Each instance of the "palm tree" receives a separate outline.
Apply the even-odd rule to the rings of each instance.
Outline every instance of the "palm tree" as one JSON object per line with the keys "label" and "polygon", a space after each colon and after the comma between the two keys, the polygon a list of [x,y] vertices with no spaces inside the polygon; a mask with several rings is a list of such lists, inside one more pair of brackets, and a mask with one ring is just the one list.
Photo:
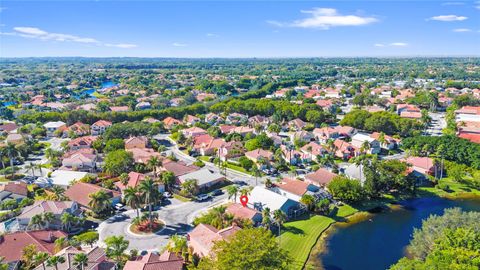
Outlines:
{"label": "palm tree", "polygon": [[64,248],[69,244],[67,239],[64,237],[59,237],[61,238],[57,238],[54,243],[55,245],[55,252],[58,252]]}
{"label": "palm tree", "polygon": [[286,220],[286,214],[282,211],[279,209],[278,209],[273,212],[273,218],[275,222],[278,225],[278,229],[279,241],[281,241],[281,228]]}
{"label": "palm tree", "polygon": [[32,216],[32,218],[31,218],[28,226],[35,229],[40,229],[44,227],[45,225],[45,221],[43,220],[43,216],[41,214],[37,214],[37,215]]}
{"label": "palm tree", "polygon": [[311,211],[312,210],[315,203],[315,199],[312,195],[306,194],[305,194],[301,197],[300,202],[303,204]]}
{"label": "palm tree", "polygon": [[150,229],[153,221],[152,218],[152,205],[159,201],[161,199],[161,195],[158,189],[158,184],[155,183],[151,178],[147,177],[140,183],[139,188],[140,193],[141,192],[142,196],[144,199],[144,203],[148,205],[149,211],[149,225]]}
{"label": "palm tree", "polygon": [[157,178],[157,166],[162,166],[162,161],[158,158],[154,156],[149,159],[147,163],[147,168],[151,169],[153,172],[155,178]]}
{"label": "palm tree", "polygon": [[64,189],[61,187],[56,185],[51,188],[51,192],[53,192],[58,200],[62,200],[64,199],[64,195],[65,189]]}
{"label": "palm tree", "polygon": [[32,174],[32,176],[35,176],[35,171],[36,165],[31,162],[29,164],[25,165],[25,169],[26,171],[31,170]]}
{"label": "palm tree", "polygon": [[125,240],[123,236],[110,236],[105,239],[106,249],[106,253],[108,257],[116,260],[116,262],[120,263],[122,262],[122,258],[125,251],[128,247],[129,245],[129,241]]}
{"label": "palm tree", "polygon": [[210,224],[218,229],[223,229],[226,225],[230,225],[229,224],[232,219],[232,216],[226,213],[226,207],[224,206],[220,206],[214,208],[210,210],[213,216],[213,218]]}
{"label": "palm tree", "polygon": [[176,254],[182,254],[182,257],[183,255],[185,261],[187,260],[188,252],[187,238],[186,237],[175,234],[176,235],[171,236],[169,241],[167,245],[167,250]]}
{"label": "palm tree", "polygon": [[253,175],[254,173],[255,181],[255,186],[257,185],[258,177],[262,176],[261,175],[261,171],[258,168],[258,167],[254,165],[252,169]]}
{"label": "palm tree", "polygon": [[250,195],[253,188],[254,187],[247,186],[249,187],[245,187],[240,190],[241,197],[242,196],[246,196]]}
{"label": "palm tree", "polygon": [[384,132],[380,132],[378,139],[379,142],[382,146],[385,145],[386,141],[385,137],[385,133]]}
{"label": "palm tree", "polygon": [[444,161],[445,145],[441,143],[437,149],[437,153],[435,154],[439,157],[441,157],[440,179],[444,178],[443,177]]}
{"label": "palm tree", "polygon": [[368,141],[364,141],[361,146],[360,149],[361,152],[364,153],[371,149],[371,146],[369,142]]}
{"label": "palm tree", "polygon": [[128,184],[129,178],[129,177],[127,173],[123,173],[119,176],[120,182],[121,184],[125,186]]}
{"label": "palm tree", "polygon": [[76,253],[73,259],[73,265],[78,269],[84,270],[84,267],[88,265],[88,258],[86,254],[84,253],[78,253],[77,255]]}
{"label": "palm tree", "polygon": [[271,216],[270,209],[267,207],[263,209],[262,214],[262,225],[268,228],[270,228],[271,221]]}
{"label": "palm tree", "polygon": [[38,163],[36,164],[35,165],[35,170],[36,168],[39,172],[41,177],[43,175],[42,172],[42,168],[45,168],[46,165],[44,164]]}
{"label": "palm tree", "polygon": [[110,205],[110,197],[104,190],[100,190],[95,193],[90,194],[89,196],[90,200],[88,204],[88,205],[93,212],[98,215],[99,214],[108,209]]}
{"label": "palm tree", "polygon": [[175,177],[174,173],[169,171],[166,171],[161,174],[161,180],[163,183],[165,187],[165,190],[170,191],[170,187],[175,183]]}
{"label": "palm tree", "polygon": [[232,185],[228,186],[226,190],[228,195],[228,199],[234,198],[234,202],[236,202],[236,199],[239,192],[239,189],[237,185]]}
{"label": "palm tree", "polygon": [[5,148],[6,153],[9,158],[10,162],[10,165],[12,169],[12,178],[15,172],[14,164],[14,160],[19,154],[19,152],[15,145],[11,143],[7,143],[6,147]]}
{"label": "palm tree", "polygon": [[137,188],[131,187],[127,187],[123,192],[126,205],[127,205],[133,209],[136,209],[138,219],[140,217],[139,208],[141,204],[141,200],[139,196]]}
{"label": "palm tree", "polygon": [[46,223],[46,227],[49,227],[52,222],[56,219],[55,215],[51,212],[47,212],[43,214],[43,221]]}
{"label": "palm tree", "polygon": [[5,161],[4,159],[8,157],[8,156],[4,147],[0,148],[0,161],[2,165],[2,169],[6,168],[5,167]]}
{"label": "palm tree", "polygon": [[266,182],[264,183],[266,188],[270,188],[272,186],[272,182],[270,178],[268,178],[264,181]]}
{"label": "palm tree", "polygon": [[75,217],[72,214],[68,213],[64,213],[61,217],[61,221],[62,225],[66,232],[69,232],[71,228],[75,221]]}
{"label": "palm tree", "polygon": [[44,252],[38,252],[34,257],[34,261],[36,265],[40,265],[41,263],[43,270],[45,270],[46,269],[45,264],[50,255],[48,253]]}
{"label": "palm tree", "polygon": [[65,258],[64,257],[56,256],[51,256],[47,261],[47,266],[52,267],[53,267],[57,270],[58,270],[58,264],[61,264],[65,262]]}

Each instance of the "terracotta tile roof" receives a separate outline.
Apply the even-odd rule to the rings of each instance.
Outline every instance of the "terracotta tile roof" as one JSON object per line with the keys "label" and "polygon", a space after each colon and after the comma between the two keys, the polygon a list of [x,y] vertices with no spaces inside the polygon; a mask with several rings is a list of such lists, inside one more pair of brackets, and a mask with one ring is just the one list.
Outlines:
{"label": "terracotta tile roof", "polygon": [[14,123],[5,123],[1,125],[0,126],[0,131],[9,132],[10,132],[18,128],[18,126]]}
{"label": "terracotta tile roof", "polygon": [[115,185],[122,191],[128,187],[136,187],[140,182],[144,180],[146,176],[144,174],[136,172],[130,172],[128,175],[128,181],[127,185],[123,185],[120,181],[115,182]]}
{"label": "terracotta tile roof", "polygon": [[275,183],[274,185],[280,189],[284,190],[290,193],[300,196],[304,195],[308,190],[309,183],[302,181],[294,179],[285,178],[279,183]]}
{"label": "terracotta tile roof", "polygon": [[65,211],[73,207],[74,202],[70,201],[47,201],[43,200],[41,201],[37,201],[32,205],[28,206],[23,209],[21,214],[17,217],[22,218],[30,218],[34,216],[34,215],[41,214],[48,212],[58,215],[62,214]]}
{"label": "terracotta tile roof", "polygon": [[26,196],[28,195],[28,191],[27,184],[23,182],[9,182],[9,183],[1,185],[0,186],[0,191],[6,191],[19,195]]}
{"label": "terracotta tile roof", "polygon": [[99,120],[93,124],[91,125],[93,126],[104,127],[108,127],[112,125],[112,122],[111,122],[104,120]]}
{"label": "terracotta tile roof", "polygon": [[234,217],[242,219],[250,219],[250,220],[256,215],[261,215],[261,213],[257,210],[246,207],[238,203],[232,203],[227,207],[226,212],[230,213],[230,214],[234,215]]}
{"label": "terracotta tile roof", "polygon": [[61,231],[54,231],[38,230],[40,231],[18,232],[9,234],[5,234],[0,241],[0,256],[5,258],[5,262],[11,262],[20,260],[22,256],[22,251],[25,246],[32,244],[36,246],[38,251],[46,252],[51,255],[55,254],[54,253],[55,247],[54,240],[63,237],[67,237],[67,234]]}
{"label": "terracotta tile roof", "polygon": [[185,163],[181,162],[169,161],[171,162],[164,162],[163,165],[164,170],[169,171],[174,173],[174,175],[178,177],[179,176],[196,171],[200,168],[197,167],[192,165],[186,165]]}
{"label": "terracotta tile roof", "polygon": [[321,186],[328,185],[333,179],[333,178],[337,176],[337,174],[331,172],[323,168],[320,168],[320,169],[313,173],[305,175],[305,180],[309,181],[316,185]]}
{"label": "terracotta tile roof", "polygon": [[74,139],[69,142],[68,141],[68,146],[73,147],[87,146],[91,146],[93,142],[97,139],[97,136],[82,136],[84,137],[79,137]]}
{"label": "terracotta tile roof", "polygon": [[110,107],[110,110],[114,112],[124,112],[129,111],[130,108],[127,106],[114,106]]}
{"label": "terracotta tile roof", "polygon": [[212,226],[207,224],[199,224],[188,234],[188,238],[192,247],[193,247],[195,253],[201,256],[205,256],[209,253],[213,246],[215,241],[223,240],[234,234],[242,228],[235,226],[229,227],[222,230],[218,230]]}
{"label": "terracotta tile roof", "polygon": [[77,154],[94,154],[95,152],[95,150],[91,148],[83,148],[79,149],[66,152],[63,156],[64,160],[66,158],[68,158]]}
{"label": "terracotta tile roof", "polygon": [[89,195],[98,192],[99,190],[103,190],[109,194],[113,197],[119,197],[120,195],[121,194],[115,191],[109,190],[93,184],[80,182],[76,182],[75,184],[68,188],[65,192],[65,196],[70,199],[70,200],[75,201],[79,204],[87,208],[90,201]]}
{"label": "terracotta tile roof", "polygon": [[263,157],[268,160],[271,160],[273,156],[273,154],[271,151],[260,149],[254,149],[256,150],[249,151],[245,153],[245,156],[253,159],[257,159],[261,157]]}
{"label": "terracotta tile roof", "polygon": [[181,121],[171,117],[168,117],[164,119],[163,122],[166,125],[164,126],[171,127],[172,125],[176,125],[181,124]]}
{"label": "terracotta tile roof", "polygon": [[474,143],[476,143],[480,144],[480,134],[468,133],[460,133],[458,136],[458,137],[469,140],[470,141]]}
{"label": "terracotta tile roof", "polygon": [[126,151],[132,153],[134,161],[137,163],[142,163],[146,164],[152,157],[157,157],[157,158],[161,157],[161,154],[157,152],[156,153],[153,149],[147,148],[132,148],[130,149],[126,149]]}
{"label": "terracotta tile roof", "polygon": [[136,261],[127,261],[123,269],[126,270],[182,270],[184,262],[182,258],[170,252],[166,251],[159,255],[155,253],[149,252],[147,255],[139,257]]}

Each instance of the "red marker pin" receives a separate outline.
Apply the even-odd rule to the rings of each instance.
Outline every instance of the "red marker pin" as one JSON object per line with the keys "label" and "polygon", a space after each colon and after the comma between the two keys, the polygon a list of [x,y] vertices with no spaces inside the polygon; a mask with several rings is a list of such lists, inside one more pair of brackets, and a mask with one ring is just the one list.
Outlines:
{"label": "red marker pin", "polygon": [[240,201],[244,207],[246,207],[248,202],[248,197],[244,195],[240,197]]}

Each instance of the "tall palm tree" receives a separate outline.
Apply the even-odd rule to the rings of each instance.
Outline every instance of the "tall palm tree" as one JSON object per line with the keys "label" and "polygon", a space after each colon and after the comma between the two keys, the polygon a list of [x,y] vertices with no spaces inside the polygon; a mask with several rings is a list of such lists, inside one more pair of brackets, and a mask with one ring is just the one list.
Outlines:
{"label": "tall palm tree", "polygon": [[65,213],[61,216],[61,220],[62,226],[66,232],[69,232],[72,226],[75,222],[75,216],[69,213]]}
{"label": "tall palm tree", "polygon": [[158,166],[162,166],[162,162],[159,158],[155,157],[151,157],[148,161],[147,163],[147,167],[152,170],[155,178],[157,178],[157,168]]}
{"label": "tall palm tree", "polygon": [[90,194],[89,196],[90,200],[88,204],[90,208],[94,213],[99,214],[108,209],[110,205],[110,197],[104,190],[100,190],[95,193]]}
{"label": "tall palm tree", "polygon": [[43,220],[43,216],[41,214],[37,214],[37,215],[32,216],[32,218],[31,218],[28,226],[34,229],[42,229],[45,225],[45,221]]}
{"label": "tall palm tree", "polygon": [[108,257],[114,259],[118,262],[120,263],[122,262],[122,258],[125,251],[128,247],[129,245],[129,241],[125,240],[123,236],[110,236],[105,239],[106,249],[106,253]]}
{"label": "tall palm tree", "polygon": [[161,195],[158,189],[158,184],[154,182],[151,178],[147,177],[139,184],[139,189],[144,199],[144,203],[148,205],[149,211],[149,226],[151,229],[152,221],[152,208],[153,204],[157,203],[161,198]]}
{"label": "tall palm tree", "polygon": [[35,176],[35,171],[36,165],[31,162],[30,163],[25,165],[25,169],[26,171],[31,170],[32,174],[32,176]]}
{"label": "tall palm tree", "polygon": [[228,195],[228,199],[234,198],[234,202],[236,202],[236,199],[239,192],[239,189],[237,185],[231,185],[226,188],[226,190]]}
{"label": "tall palm tree", "polygon": [[252,169],[253,175],[254,173],[255,181],[255,186],[256,186],[258,181],[258,177],[262,176],[261,175],[261,172],[255,164]]}
{"label": "tall palm tree", "polygon": [[46,165],[44,164],[38,163],[36,164],[35,165],[35,170],[36,168],[39,172],[41,177],[43,175],[42,173],[42,169],[45,168]]}
{"label": "tall palm tree", "polygon": [[444,164],[444,160],[445,146],[444,144],[440,144],[438,148],[437,147],[437,151],[436,155],[441,158],[440,175],[440,179],[444,178],[443,177]]}
{"label": "tall palm tree", "polygon": [[43,270],[47,269],[45,263],[50,256],[48,253],[44,252],[38,252],[34,257],[34,261],[36,265],[40,265],[41,263]]}
{"label": "tall palm tree", "polygon": [[170,191],[170,187],[174,184],[175,184],[175,177],[174,173],[169,171],[166,171],[161,174],[161,180],[165,187],[165,190]]}
{"label": "tall palm tree", "polygon": [[6,149],[3,147],[1,147],[0,150],[0,162],[2,165],[2,169],[6,168],[5,167],[5,161],[4,159],[8,157],[7,152],[6,154]]}
{"label": "tall palm tree", "polygon": [[188,250],[187,239],[186,237],[175,234],[176,235],[171,236],[168,244],[167,245],[167,250],[176,254],[182,254],[183,257],[186,262],[188,255]]}
{"label": "tall palm tree", "polygon": [[50,225],[54,220],[55,222],[56,217],[55,216],[52,212],[45,212],[43,215],[43,221],[45,222],[46,226],[46,227],[50,227]]}
{"label": "tall palm tree", "polygon": [[73,265],[78,269],[84,270],[84,267],[88,265],[88,258],[86,254],[84,253],[78,253],[77,255],[76,253],[73,259]]}
{"label": "tall palm tree", "polygon": [[279,209],[278,209],[273,212],[273,218],[278,227],[278,228],[279,241],[281,241],[281,228],[286,220],[286,214],[282,211]]}
{"label": "tall palm tree", "polygon": [[57,270],[58,270],[58,264],[61,264],[65,262],[65,258],[60,256],[51,256],[47,261],[47,266],[52,267],[53,267]]}
{"label": "tall palm tree", "polygon": [[253,188],[254,187],[248,186],[243,188],[240,191],[241,196],[246,196],[250,195]]}
{"label": "tall palm tree", "polygon": [[6,153],[9,158],[10,162],[10,165],[12,169],[12,178],[15,172],[14,164],[14,160],[19,154],[19,152],[15,145],[11,143],[7,143],[6,147],[5,148]]}
{"label": "tall palm tree", "polygon": [[141,199],[138,193],[138,192],[137,188],[131,187],[127,187],[123,192],[126,205],[127,205],[133,209],[136,209],[138,219],[140,217],[139,208],[141,204]]}
{"label": "tall palm tree", "polygon": [[64,237],[59,237],[61,238],[57,238],[54,243],[55,247],[55,252],[58,252],[69,245],[68,240]]}
{"label": "tall palm tree", "polygon": [[371,146],[369,142],[368,141],[364,141],[361,146],[360,149],[361,152],[364,153],[371,149]]}
{"label": "tall palm tree", "polygon": [[53,192],[58,200],[62,200],[64,199],[64,195],[65,189],[59,186],[56,185],[51,188],[51,192]]}
{"label": "tall palm tree", "polygon": [[121,183],[125,186],[128,184],[129,178],[128,174],[127,173],[123,173],[119,176],[120,182]]}
{"label": "tall palm tree", "polygon": [[267,207],[263,209],[262,214],[262,225],[268,228],[270,228],[271,222],[272,221],[271,218],[270,208]]}

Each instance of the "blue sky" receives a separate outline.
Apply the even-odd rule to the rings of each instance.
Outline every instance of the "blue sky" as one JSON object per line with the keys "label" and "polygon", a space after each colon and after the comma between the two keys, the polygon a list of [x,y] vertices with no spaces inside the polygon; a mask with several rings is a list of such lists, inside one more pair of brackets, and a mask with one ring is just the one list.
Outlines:
{"label": "blue sky", "polygon": [[480,55],[480,1],[474,1],[326,1],[129,1],[15,1],[3,0],[0,5],[0,57],[53,56],[90,56],[95,57],[126,56],[149,57],[290,57],[383,56],[437,56]]}

